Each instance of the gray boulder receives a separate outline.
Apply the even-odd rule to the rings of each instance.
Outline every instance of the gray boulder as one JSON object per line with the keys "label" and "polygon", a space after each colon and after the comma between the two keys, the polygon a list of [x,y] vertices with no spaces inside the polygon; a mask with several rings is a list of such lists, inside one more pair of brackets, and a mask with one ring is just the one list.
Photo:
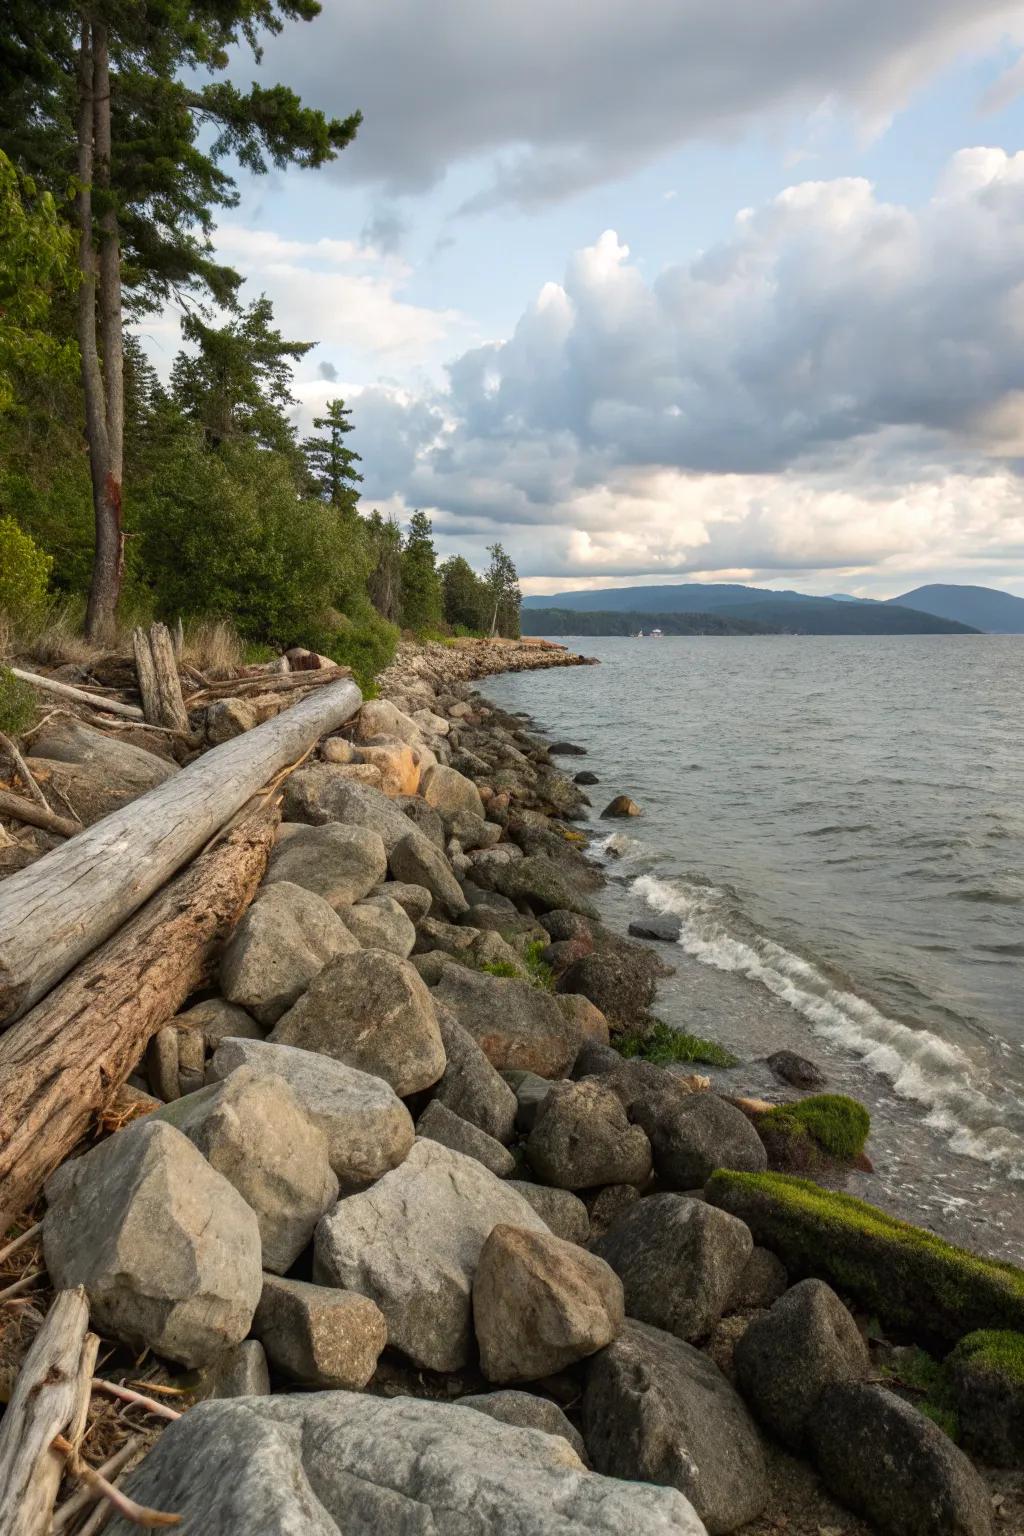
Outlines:
{"label": "gray boulder", "polygon": [[503,1145],[511,1141],[515,1128],[516,1096],[468,1032],[457,1023],[446,1007],[435,1002],[438,1024],[446,1056],[445,1071],[435,1090],[435,1099]]}
{"label": "gray boulder", "polygon": [[[440,850],[444,849],[446,841],[445,824],[436,810],[418,795],[403,795],[395,798],[395,803],[415,828]],[[406,833],[410,830],[407,826]]]}
{"label": "gray boulder", "polygon": [[59,713],[45,723],[33,736],[28,766],[67,797],[84,826],[90,825],[178,773],[177,764],[108,732],[98,730],[70,714]]}
{"label": "gray boulder", "polygon": [[522,1428],[535,1429],[565,1439],[583,1462],[587,1462],[586,1448],[582,1437],[555,1402],[532,1393],[514,1389],[507,1389],[484,1394],[470,1395],[457,1399],[453,1405],[476,1410],[500,1422]]}
{"label": "gray boulder", "polygon": [[475,973],[455,964],[443,967],[434,995],[450,1009],[460,1026],[470,1034],[497,1070],[524,1069],[548,1078],[560,1077],[567,1071],[579,1048],[579,1035],[571,1022],[564,1017],[553,996],[525,981]]}
{"label": "gray boulder", "polygon": [[992,1512],[987,1487],[967,1457],[933,1421],[880,1385],[847,1382],[831,1385],[821,1393],[808,1427],[817,1463],[826,1486],[844,1505],[867,1518],[883,1536],[991,1536]]}
{"label": "gray boulder", "polygon": [[651,1100],[636,1098],[631,1106],[630,1117],[646,1131],[653,1151],[655,1168],[660,1180],[670,1188],[686,1190],[702,1187],[717,1167],[743,1172],[764,1172],[768,1166],[765,1147],[752,1124],[740,1110],[711,1092],[683,1093],[672,1096],[665,1094]]}
{"label": "gray boulder", "polygon": [[822,1281],[808,1278],[788,1290],[767,1313],[754,1319],[736,1345],[734,1356],[737,1384],[760,1422],[791,1450],[802,1450],[823,1389],[833,1383],[862,1380],[868,1372],[870,1355],[854,1320],[836,1294]]}
{"label": "gray boulder", "polygon": [[358,1294],[267,1275],[253,1322],[253,1334],[262,1341],[273,1367],[292,1379],[310,1387],[362,1389],[374,1374],[379,1356],[388,1341],[384,1315],[367,1297]]}
{"label": "gray boulder", "polygon": [[966,1448],[990,1466],[1024,1470],[1024,1381],[1020,1371],[1021,1333],[1007,1330],[984,1330],[965,1335],[944,1362],[944,1375],[958,1419],[961,1440]]}
{"label": "gray boulder", "polygon": [[554,1235],[566,1241],[584,1245],[590,1236],[590,1221],[586,1206],[579,1198],[570,1191],[518,1180],[508,1180],[508,1187],[512,1188],[523,1197]]}
{"label": "gray boulder", "polygon": [[226,1078],[241,1066],[285,1079],[308,1118],[326,1134],[328,1161],[338,1179],[342,1194],[365,1188],[403,1161],[414,1143],[414,1126],[408,1110],[387,1082],[316,1053],[270,1042],[228,1038],[217,1048],[210,1067],[210,1077],[215,1080]]}
{"label": "gray boulder", "polygon": [[416,1126],[417,1135],[439,1143],[478,1160],[498,1178],[507,1178],[516,1168],[515,1158],[501,1143],[455,1113],[435,1097],[421,1114]]}
{"label": "gray boulder", "polygon": [[624,1321],[623,1286],[608,1265],[594,1254],[545,1232],[530,1231],[503,1224],[493,1228],[481,1250],[472,1288],[473,1319],[483,1373],[489,1380],[504,1383],[536,1380],[553,1374],[609,1345],[619,1334]]}
{"label": "gray boulder", "polygon": [[287,779],[284,790],[283,811],[286,822],[299,822],[314,825],[333,823],[367,829],[380,836],[388,853],[409,830],[409,822],[400,809],[377,788],[351,780],[342,769],[330,764],[316,764],[299,770]]}
{"label": "gray boulder", "polygon": [[521,1132],[528,1133],[533,1129],[542,1106],[554,1088],[553,1081],[531,1072],[509,1073],[508,1079],[515,1092],[517,1103],[516,1126]]}
{"label": "gray boulder", "polygon": [[613,1073],[623,1065],[623,1059],[613,1047],[597,1039],[584,1038],[572,1067],[571,1075],[575,1079],[591,1076]]}
{"label": "gray boulder", "polygon": [[622,1024],[629,1024],[654,1004],[659,969],[651,952],[636,946],[623,945],[588,952],[573,961],[558,978],[559,991],[584,995],[610,1020]]}
{"label": "gray boulder", "polygon": [[462,812],[484,819],[484,808],[475,784],[453,768],[439,764],[427,768],[422,777],[419,791],[422,798],[446,820]]}
{"label": "gray boulder", "polygon": [[544,1182],[566,1189],[582,1189],[611,1184],[644,1184],[651,1174],[651,1147],[642,1129],[629,1123],[619,1100],[597,1078],[557,1084],[544,1102],[526,1144],[527,1157],[533,1170]]}
{"label": "gray boulder", "polygon": [[444,1073],[445,1057],[431,995],[411,964],[382,951],[360,951],[338,956],[323,969],[307,991],[281,1019],[270,1036],[273,1042],[320,1052],[357,1069],[385,1079],[401,1098],[433,1085]]}
{"label": "gray boulder", "polygon": [[317,893],[335,908],[351,904],[367,895],[386,875],[387,863],[384,845],[377,833],[360,827],[331,825],[317,827],[303,827],[278,844],[271,857],[265,878],[267,883],[287,881]]}
{"label": "gray boulder", "polygon": [[446,815],[445,824],[449,836],[455,838],[466,852],[492,847],[500,841],[502,830],[497,824],[484,820],[482,816],[470,811],[458,811],[453,814]]}
{"label": "gray boulder", "polygon": [[787,1270],[778,1257],[768,1249],[755,1245],[725,1309],[730,1313],[752,1311],[771,1307],[787,1289],[789,1284]]}
{"label": "gray boulder", "polygon": [[677,1488],[689,1499],[711,1536],[731,1532],[757,1518],[767,1504],[768,1485],[764,1453],[758,1432],[740,1398],[710,1358],[672,1335],[628,1320],[619,1339],[594,1359],[589,1368],[582,1410],[584,1438],[595,1470],[611,1476]]}
{"label": "gray boulder", "polygon": [[454,916],[468,910],[468,903],[444,854],[420,833],[413,831],[400,840],[390,851],[389,860],[392,875],[396,880],[422,886],[429,890],[435,902]]}
{"label": "gray boulder", "polygon": [[329,1164],[326,1135],[306,1114],[285,1078],[261,1074],[257,1068],[241,1067],[225,1079],[181,1098],[148,1118],[169,1123],[188,1137],[212,1166],[229,1181],[256,1214],[260,1232],[263,1269],[284,1274],[309,1242],[319,1218],[338,1198],[339,1184]]}
{"label": "gray boulder", "polygon": [[227,1179],[214,1170],[186,1137],[168,1125],[146,1116],[59,1169],[46,1184],[47,1209],[43,1225],[44,1260],[55,1289],[85,1287],[93,1325],[137,1349],[147,1347],[187,1366],[204,1365],[247,1335],[262,1286],[260,1233],[255,1214]]}
{"label": "gray boulder", "polygon": [[720,1219],[725,1213],[698,1200],[675,1194],[658,1194],[639,1201],[626,1212],[594,1246],[593,1251],[605,1259],[622,1280],[628,1315],[693,1343],[705,1339],[723,1315],[752,1250],[753,1242],[749,1229],[738,1218]]}
{"label": "gray boulder", "polygon": [[[202,1403],[165,1429],[151,1452],[125,1482],[125,1492],[142,1505],[179,1512],[183,1530],[207,1536],[238,1536],[244,1532],[273,1536],[491,1536],[682,1536],[706,1536],[689,1503],[676,1490],[617,1483],[585,1472],[572,1447],[556,1435],[512,1427],[452,1404],[340,1392],[322,1392],[245,1401]],[[137,1536],[138,1527],[116,1516],[108,1528],[112,1536]]]}
{"label": "gray boulder", "polygon": [[317,893],[284,879],[264,887],[244,914],[224,949],[220,970],[221,989],[226,1000],[243,1008],[266,1027],[271,1027],[298,998],[327,961],[340,953],[353,951],[359,946],[330,904]]}
{"label": "gray boulder", "polygon": [[[597,911],[592,901],[584,893],[581,879],[576,879],[551,857],[542,853],[498,863],[496,857],[499,849],[490,854],[479,856],[474,860],[475,877],[501,894],[536,913],[543,913],[553,910],[568,910],[590,918],[597,918]],[[575,987],[567,990],[584,991]]]}
{"label": "gray boulder", "polygon": [[404,959],[411,954],[416,941],[416,929],[403,908],[395,901],[386,896],[371,896],[365,900],[346,908],[340,909],[340,920],[362,948],[369,950],[383,950]]}
{"label": "gray boulder", "polygon": [[385,897],[396,902],[406,914],[414,925],[418,924],[429,912],[433,899],[431,894],[425,887],[398,881],[388,880],[374,888],[367,899],[372,900],[381,897]]}
{"label": "gray boulder", "polygon": [[472,1281],[483,1244],[495,1225],[502,1222],[536,1231],[547,1230],[525,1200],[475,1160],[426,1139],[417,1141],[404,1163],[363,1193],[344,1199],[321,1221],[316,1231],[314,1279],[363,1293],[376,1302],[387,1319],[389,1342],[422,1367],[446,1372],[464,1367],[471,1355],[470,1301]]}
{"label": "gray boulder", "polygon": [[266,1032],[242,1007],[220,998],[211,998],[196,1004],[174,1018],[173,1024],[180,1031],[187,1030],[201,1035],[208,1050],[214,1051],[222,1040],[228,1037],[258,1039],[263,1039]]}
{"label": "gray boulder", "polygon": [[254,705],[247,700],[235,696],[212,701],[207,707],[205,713],[205,730],[207,741],[212,745],[220,745],[254,728],[260,722]]}
{"label": "gray boulder", "polygon": [[249,1338],[227,1349],[200,1370],[194,1391],[198,1400],[268,1395],[271,1390],[266,1353],[257,1339]]}

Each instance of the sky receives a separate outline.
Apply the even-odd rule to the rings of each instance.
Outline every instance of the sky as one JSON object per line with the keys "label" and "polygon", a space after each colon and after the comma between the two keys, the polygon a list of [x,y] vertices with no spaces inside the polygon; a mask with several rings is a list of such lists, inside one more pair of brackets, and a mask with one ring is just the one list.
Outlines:
{"label": "sky", "polygon": [[[657,581],[720,580],[885,598],[934,580],[1024,589],[1024,0],[514,0],[324,0],[322,16],[268,39],[261,64],[239,54],[232,67],[239,82],[285,83],[332,116],[363,110],[358,140],[327,169],[239,176],[241,202],[219,222],[217,251],[245,275],[244,300],[267,293],[287,337],[318,342],[295,371],[300,427],[334,396],[350,404],[364,477],[363,503],[404,519],[418,506],[430,512],[440,553],[461,552],[481,567],[495,539],[511,552],[529,593]],[[172,312],[146,325],[147,349],[165,371],[178,344]]]}

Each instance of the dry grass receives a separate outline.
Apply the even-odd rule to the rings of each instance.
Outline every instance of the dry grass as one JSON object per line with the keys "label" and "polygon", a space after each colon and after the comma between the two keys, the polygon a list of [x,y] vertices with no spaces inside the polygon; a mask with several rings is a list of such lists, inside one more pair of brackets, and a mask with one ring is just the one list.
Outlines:
{"label": "dry grass", "polygon": [[0,658],[11,660],[16,658],[29,659],[41,665],[54,667],[64,665],[88,666],[105,652],[82,634],[82,610],[80,604],[70,603],[51,604],[34,616],[20,616],[16,621],[10,614],[0,611]]}
{"label": "dry grass", "polygon": [[181,659],[211,680],[226,679],[235,674],[244,662],[243,642],[232,624],[226,620],[194,622],[185,628]]}

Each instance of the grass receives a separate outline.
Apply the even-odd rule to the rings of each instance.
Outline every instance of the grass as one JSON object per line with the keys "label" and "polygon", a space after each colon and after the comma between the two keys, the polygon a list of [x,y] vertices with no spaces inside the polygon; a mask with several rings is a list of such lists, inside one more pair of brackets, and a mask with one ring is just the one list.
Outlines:
{"label": "grass", "polygon": [[865,1107],[851,1098],[840,1095],[820,1095],[775,1107],[758,1115],[755,1124],[774,1160],[808,1169],[822,1160],[853,1164],[862,1155],[870,1129],[870,1115]]}
{"label": "grass", "polygon": [[675,1030],[659,1020],[647,1027],[628,1030],[617,1036],[612,1042],[624,1058],[631,1059],[637,1058],[661,1065],[675,1063],[699,1063],[724,1068],[736,1065],[739,1059],[715,1042]]}
{"label": "grass", "polygon": [[959,1441],[959,1422],[944,1366],[925,1350],[916,1346],[901,1350],[894,1364],[882,1366],[882,1374],[895,1387],[909,1388],[913,1393],[914,1406],[933,1421],[954,1441]]}
{"label": "grass", "polygon": [[523,958],[533,984],[541,989],[553,992],[555,985],[554,973],[550,965],[542,958],[543,952],[547,946],[546,941],[539,939],[527,941],[523,951]]}
{"label": "grass", "polygon": [[0,665],[0,732],[13,737],[19,737],[35,721],[35,696],[30,685],[15,677],[8,667]]}
{"label": "grass", "polygon": [[953,1246],[927,1230],[909,1224],[851,1196],[829,1191],[810,1181],[778,1173],[748,1174],[717,1170],[704,1191],[709,1201],[746,1221],[756,1242],[776,1252],[794,1277],[821,1277],[890,1326],[906,1330],[912,1338],[953,1343],[978,1329],[1024,1329],[1024,1271],[1008,1263],[988,1259]]}
{"label": "grass", "polygon": [[481,972],[494,976],[504,978],[517,978],[522,979],[520,971],[509,961],[498,960],[484,963],[479,968]]}

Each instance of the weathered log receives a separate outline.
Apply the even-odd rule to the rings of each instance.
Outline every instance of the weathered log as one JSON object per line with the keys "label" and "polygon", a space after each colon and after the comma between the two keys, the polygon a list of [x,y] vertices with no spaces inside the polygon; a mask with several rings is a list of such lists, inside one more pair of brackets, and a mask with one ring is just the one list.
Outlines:
{"label": "weathered log", "polygon": [[64,838],[73,838],[83,829],[81,823],[54,813],[48,806],[43,806],[21,795],[0,789],[0,814],[53,833]]}
{"label": "weathered log", "polygon": [[0,1040],[0,1232],[5,1229],[40,1189],[46,1177],[78,1143],[94,1117],[106,1110],[153,1036],[195,990],[209,982],[223,941],[254,895],[266,867],[281,811],[271,800],[249,813],[224,840],[201,856]]}
{"label": "weathered log", "polygon": [[136,706],[125,704],[118,700],[95,694],[28,670],[12,666],[11,670],[15,676],[48,693],[86,705],[93,709],[104,711],[137,721],[144,720],[143,711]]}
{"label": "weathered log", "polygon": [[188,715],[184,704],[174,647],[169,630],[164,624],[154,623],[147,631],[139,627],[133,631],[133,653],[146,722],[184,733],[189,731]]}
{"label": "weathered log", "polygon": [[88,1307],[82,1287],[58,1293],[24,1361],[0,1425],[0,1536],[38,1536],[47,1530],[64,1467],[64,1457],[53,1449],[53,1439],[69,1426],[74,1430],[81,1420],[83,1390],[88,1401],[95,1351],[88,1331]]}
{"label": "weathered log", "polygon": [[321,735],[334,730],[358,710],[362,696],[354,683],[346,679],[326,686],[260,726],[206,753],[180,772],[92,825],[65,845],[0,883],[0,1025],[16,1019],[44,995],[80,960],[113,933],[211,838],[266,782],[309,750]]}

